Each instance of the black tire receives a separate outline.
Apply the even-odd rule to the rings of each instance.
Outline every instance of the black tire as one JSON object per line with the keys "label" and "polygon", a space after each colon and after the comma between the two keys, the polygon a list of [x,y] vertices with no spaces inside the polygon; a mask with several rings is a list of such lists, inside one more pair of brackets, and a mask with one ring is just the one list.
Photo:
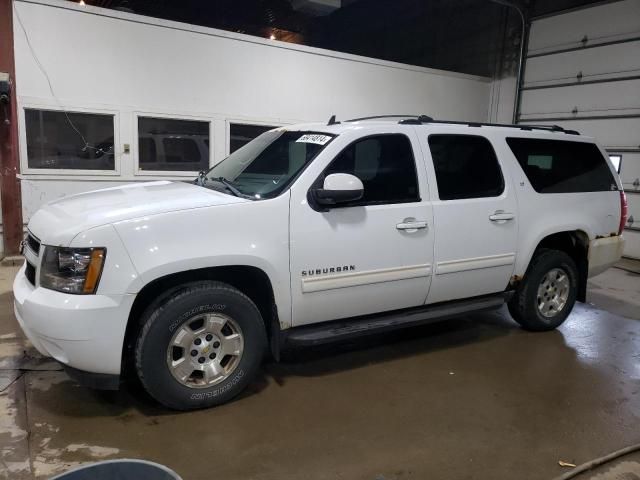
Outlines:
{"label": "black tire", "polygon": [[[146,391],[156,400],[167,407],[178,410],[189,410],[210,407],[228,402],[242,391],[254,378],[258,371],[264,356],[267,343],[265,326],[258,308],[246,295],[229,285],[221,282],[205,281],[185,285],[178,288],[164,301],[144,314],[143,325],[137,340],[135,350],[135,361],[137,374]],[[234,321],[241,332],[243,343],[242,352],[233,370],[228,377],[212,386],[197,388],[183,384],[172,374],[168,365],[168,348],[175,332],[190,319],[208,313],[221,314],[223,313]]]}
{"label": "black tire", "polygon": [[[534,256],[523,279],[520,283],[514,295],[507,305],[511,316],[525,329],[531,331],[547,331],[555,329],[562,324],[571,312],[576,300],[579,276],[575,261],[564,252],[550,249],[539,249]],[[563,307],[552,316],[544,316],[538,305],[539,301],[538,288],[545,278],[546,274],[554,269],[559,269],[566,273],[569,281],[568,296]]]}

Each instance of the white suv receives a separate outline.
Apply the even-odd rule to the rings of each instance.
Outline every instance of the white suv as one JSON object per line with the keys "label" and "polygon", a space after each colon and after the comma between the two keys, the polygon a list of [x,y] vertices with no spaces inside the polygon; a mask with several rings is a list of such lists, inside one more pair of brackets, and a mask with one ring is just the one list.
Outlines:
{"label": "white suv", "polygon": [[163,181],[112,188],[72,196],[47,204],[32,217],[24,247],[25,263],[14,283],[16,317],[38,351],[63,363],[72,376],[95,388],[117,388],[122,373],[133,372],[156,400],[174,409],[191,409],[219,404],[233,398],[251,381],[268,351],[277,359],[282,346],[317,344],[426,322],[507,304],[514,319],[528,330],[550,330],[562,324],[577,300],[585,301],[587,278],[608,268],[622,256],[626,203],[620,182],[604,150],[591,139],[557,127],[511,126],[435,121],[428,117],[389,117],[291,126],[266,132],[196,179],[193,184]]}

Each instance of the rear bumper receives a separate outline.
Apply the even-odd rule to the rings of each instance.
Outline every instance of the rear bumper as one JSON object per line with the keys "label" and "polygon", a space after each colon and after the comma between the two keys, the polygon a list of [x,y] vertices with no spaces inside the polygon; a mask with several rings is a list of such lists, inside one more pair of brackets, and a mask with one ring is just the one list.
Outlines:
{"label": "rear bumper", "polygon": [[591,241],[589,246],[588,271],[588,277],[598,275],[617,263],[622,256],[624,248],[624,238],[620,235],[603,238],[598,238]]}
{"label": "rear bumper", "polygon": [[116,376],[120,375],[122,351],[126,326],[135,295],[73,295],[33,286],[25,276],[25,265],[16,276],[13,286],[15,315],[24,333],[39,352],[48,357],[52,357],[64,365],[80,371]]}

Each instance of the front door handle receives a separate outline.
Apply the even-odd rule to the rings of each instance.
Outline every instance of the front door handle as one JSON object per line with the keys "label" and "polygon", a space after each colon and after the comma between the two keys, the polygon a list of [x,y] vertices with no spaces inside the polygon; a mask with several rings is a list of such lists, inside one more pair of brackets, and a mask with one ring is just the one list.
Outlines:
{"label": "front door handle", "polygon": [[515,214],[498,210],[488,217],[491,221],[496,222],[503,223],[507,221],[512,220],[515,218]]}
{"label": "front door handle", "polygon": [[398,230],[411,231],[415,231],[419,229],[423,229],[427,228],[427,221],[405,221],[397,224],[396,227]]}

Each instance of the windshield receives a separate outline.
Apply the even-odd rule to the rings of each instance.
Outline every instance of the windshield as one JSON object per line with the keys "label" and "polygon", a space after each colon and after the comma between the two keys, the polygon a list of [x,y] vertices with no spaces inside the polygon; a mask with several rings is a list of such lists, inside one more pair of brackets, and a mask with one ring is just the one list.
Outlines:
{"label": "windshield", "polygon": [[274,130],[266,132],[233,153],[196,180],[196,183],[209,188],[225,191],[238,196],[255,199],[273,198],[285,190],[303,168],[311,162],[335,136],[323,133],[298,131]]}

